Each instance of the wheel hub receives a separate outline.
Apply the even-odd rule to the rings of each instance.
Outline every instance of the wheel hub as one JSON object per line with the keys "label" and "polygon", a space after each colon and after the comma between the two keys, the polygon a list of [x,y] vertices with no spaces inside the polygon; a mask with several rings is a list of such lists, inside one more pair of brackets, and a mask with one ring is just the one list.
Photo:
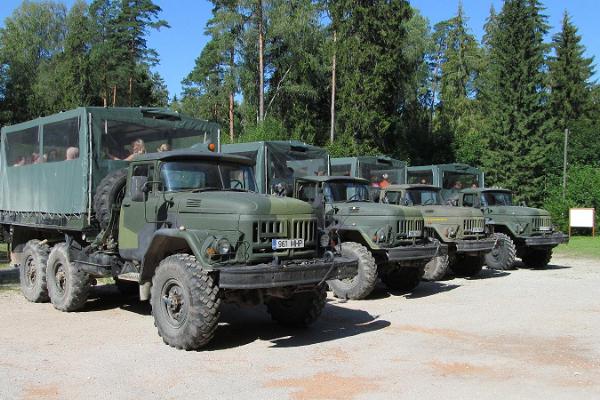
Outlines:
{"label": "wheel hub", "polygon": [[63,265],[62,264],[57,267],[55,275],[56,285],[61,295],[64,293],[66,286],[67,277],[66,276],[66,272]]}
{"label": "wheel hub", "polygon": [[26,259],[25,268],[26,283],[28,287],[33,287],[35,284],[37,277],[37,270],[31,258]]}
{"label": "wheel hub", "polygon": [[185,301],[185,298],[182,287],[176,282],[171,282],[166,284],[161,297],[162,299],[163,305],[167,315],[171,321],[170,322],[175,326],[179,326],[185,321],[187,314],[187,305]]}

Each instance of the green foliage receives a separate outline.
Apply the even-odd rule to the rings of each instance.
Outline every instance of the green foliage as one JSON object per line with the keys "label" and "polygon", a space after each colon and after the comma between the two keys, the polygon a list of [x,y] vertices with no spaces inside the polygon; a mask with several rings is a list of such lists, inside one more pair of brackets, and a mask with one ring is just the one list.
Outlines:
{"label": "green foliage", "polygon": [[78,106],[95,105],[167,105],[168,97],[164,83],[158,74],[151,72],[150,67],[158,61],[156,51],[147,47],[146,38],[149,30],[167,26],[165,21],[159,19],[160,8],[148,0],[95,0],[89,5],[83,0],[77,0],[68,12],[63,3],[50,1],[34,2],[24,1],[5,22],[5,26],[0,31],[0,123],[14,123]]}
{"label": "green foliage", "polygon": [[278,140],[286,140],[290,139],[287,135],[285,128],[280,120],[273,118],[267,118],[262,122],[246,128],[244,134],[238,138],[237,142],[271,141]]}
{"label": "green foliage", "polygon": [[551,147],[549,138],[552,127],[545,106],[547,102],[545,90],[546,82],[544,71],[546,65],[545,60],[548,47],[543,41],[548,28],[538,0],[506,0],[502,11],[497,17],[496,26],[489,34],[489,62],[486,66],[489,70],[485,87],[487,92],[483,100],[483,110],[489,122],[483,162],[490,183],[518,190],[517,198],[532,204],[540,204],[543,198],[545,185],[545,174]]}
{"label": "green foliage", "polygon": [[555,254],[572,258],[587,258],[600,259],[600,236],[596,235],[596,237],[584,236],[572,236],[568,244],[563,244],[557,247],[555,251]]}
{"label": "green foliage", "polygon": [[[563,231],[568,229],[568,213],[570,208],[594,208],[600,211],[600,168],[588,166],[573,167],[568,170],[567,188],[564,200],[562,194],[562,184],[557,183],[551,186],[548,196],[543,206],[552,214],[554,224],[560,226]],[[597,227],[600,220],[599,216],[597,212]]]}

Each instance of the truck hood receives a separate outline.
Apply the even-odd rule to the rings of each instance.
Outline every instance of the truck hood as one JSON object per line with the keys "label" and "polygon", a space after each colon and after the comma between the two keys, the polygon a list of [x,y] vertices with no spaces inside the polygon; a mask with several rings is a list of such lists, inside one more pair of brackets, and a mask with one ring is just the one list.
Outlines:
{"label": "truck hood", "polygon": [[379,203],[363,202],[350,202],[348,203],[336,203],[333,205],[339,209],[338,215],[376,216],[403,217],[421,217],[421,213],[417,210],[407,207]]}
{"label": "truck hood", "polygon": [[284,197],[280,197],[248,192],[218,191],[212,191],[201,193],[178,193],[173,200],[178,203],[179,211],[185,213],[239,214],[252,215],[281,215],[304,214],[312,214],[313,212],[311,205],[296,199]]}
{"label": "truck hood", "polygon": [[439,205],[435,205],[431,206],[416,206],[413,208],[420,210],[420,211],[425,219],[430,218],[464,218],[481,217],[483,216],[482,212],[478,209],[471,208],[465,207],[459,207]]}
{"label": "truck hood", "polygon": [[549,212],[545,210],[536,208],[517,206],[495,206],[491,207],[487,207],[485,215],[495,215],[518,216],[537,217],[546,216],[550,216]]}

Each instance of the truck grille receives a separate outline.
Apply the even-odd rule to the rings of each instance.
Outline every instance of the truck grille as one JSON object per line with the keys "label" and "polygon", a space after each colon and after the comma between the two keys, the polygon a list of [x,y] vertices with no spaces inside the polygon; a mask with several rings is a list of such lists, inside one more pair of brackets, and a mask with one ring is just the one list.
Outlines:
{"label": "truck grille", "polygon": [[466,233],[470,233],[474,232],[479,233],[483,233],[484,231],[484,218],[470,218],[465,220],[464,219],[463,228],[464,232]]}
{"label": "truck grille", "polygon": [[532,230],[535,231],[548,231],[551,229],[552,225],[551,217],[547,216],[543,217],[534,217],[532,220]]}
{"label": "truck grille", "polygon": [[253,227],[253,244],[261,246],[271,246],[272,239],[304,239],[305,243],[305,247],[314,242],[316,238],[316,219],[300,219],[302,220],[280,221],[275,220],[271,221],[264,221],[254,222]]}
{"label": "truck grille", "polygon": [[418,232],[418,237],[422,236],[423,229],[424,227],[424,223],[423,219],[419,218],[409,218],[398,221],[398,235],[402,237],[415,237],[416,232]]}

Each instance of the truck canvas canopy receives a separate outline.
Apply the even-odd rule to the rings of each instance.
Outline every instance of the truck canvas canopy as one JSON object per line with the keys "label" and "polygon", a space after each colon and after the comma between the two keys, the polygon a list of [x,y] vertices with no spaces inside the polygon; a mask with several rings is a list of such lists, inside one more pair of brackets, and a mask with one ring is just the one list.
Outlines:
{"label": "truck canvas canopy", "polygon": [[109,171],[125,167],[130,160],[139,154],[186,148],[200,144],[206,146],[211,143],[219,147],[219,128],[217,124],[191,118],[166,109],[158,108],[118,108],[83,107],[2,128],[0,154],[0,184],[2,191],[0,199],[0,222],[46,226],[59,226],[75,229],[82,229],[90,223],[91,198],[98,183]]}
{"label": "truck canvas canopy", "polygon": [[385,156],[362,156],[360,157],[353,157],[335,158],[331,160],[332,175],[339,176],[348,176],[357,177],[369,180],[372,185],[378,185],[386,180],[388,184],[402,184],[406,182],[406,162],[398,160]]}
{"label": "truck canvas canopy", "polygon": [[222,145],[222,152],[245,156],[256,161],[255,172],[259,192],[271,194],[275,193],[277,185],[283,185],[289,189],[293,187],[295,179],[308,176],[318,176],[329,175],[329,156],[325,149],[298,141],[263,141]]}
{"label": "truck canvas canopy", "polygon": [[441,192],[444,199],[448,200],[455,196],[461,189],[484,187],[484,174],[480,169],[465,164],[455,163],[453,164],[446,164],[422,166],[414,166],[408,167],[407,180],[409,184],[423,184],[432,185],[442,188]]}

